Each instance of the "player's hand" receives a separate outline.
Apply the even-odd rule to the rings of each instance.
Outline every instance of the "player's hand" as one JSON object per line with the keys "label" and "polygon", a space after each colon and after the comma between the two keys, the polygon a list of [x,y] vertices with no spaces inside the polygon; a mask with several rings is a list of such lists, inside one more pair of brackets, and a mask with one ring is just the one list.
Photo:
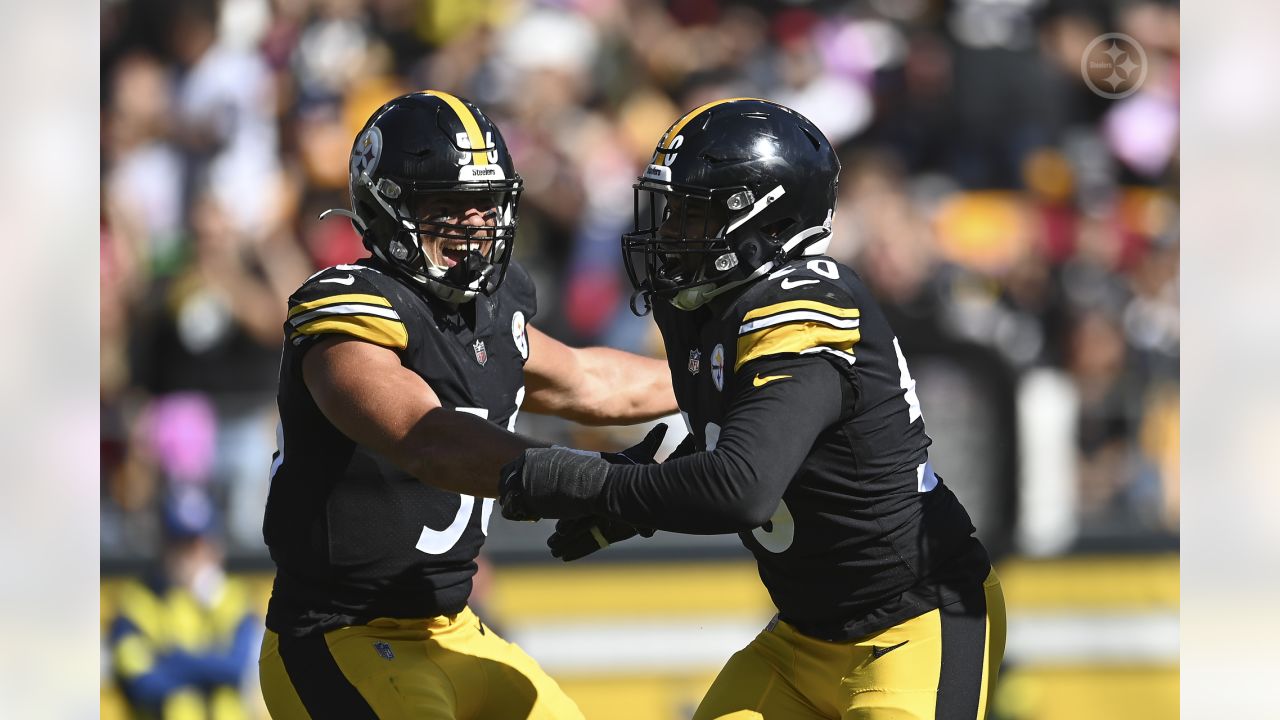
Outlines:
{"label": "player's hand", "polygon": [[559,520],[555,531],[546,542],[553,556],[567,562],[579,559],[604,548],[640,534],[644,537],[651,537],[655,530],[648,528],[637,528],[623,521],[596,515],[585,517]]}
{"label": "player's hand", "polygon": [[593,513],[597,499],[603,489],[610,464],[649,464],[665,436],[666,425],[660,423],[653,428],[640,443],[621,452],[604,454],[558,447],[528,449],[519,457],[502,468],[499,486],[499,499],[504,517],[511,520],[535,520],[543,518],[565,518],[585,516]]}
{"label": "player's hand", "polygon": [[609,463],[598,453],[556,447],[527,449],[516,459],[503,467],[499,487],[499,499],[504,517],[511,520],[535,520],[543,518],[579,517],[592,514],[607,477]]}
{"label": "player's hand", "polygon": [[686,437],[667,458],[666,462],[691,455],[701,451],[700,444],[694,434],[689,433]]}
{"label": "player's hand", "polygon": [[601,453],[601,457],[612,464],[654,464],[656,453],[663,443],[668,426],[664,423],[657,423],[639,443],[617,453]]}

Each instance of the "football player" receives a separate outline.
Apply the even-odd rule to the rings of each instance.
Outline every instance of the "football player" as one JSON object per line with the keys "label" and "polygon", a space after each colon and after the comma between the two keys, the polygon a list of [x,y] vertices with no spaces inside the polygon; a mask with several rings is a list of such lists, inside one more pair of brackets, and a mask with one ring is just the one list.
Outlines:
{"label": "football player", "polygon": [[[261,689],[273,718],[581,718],[578,708],[531,658],[484,626],[467,607],[478,553],[486,535],[501,466],[537,443],[512,432],[520,408],[594,424],[633,423],[676,412],[676,404],[664,363],[605,348],[570,349],[529,325],[536,311],[534,287],[527,273],[511,260],[521,184],[500,131],[474,104],[446,92],[426,91],[395,98],[374,113],[356,138],[349,158],[351,210],[328,211],[350,217],[372,256],[319,271],[290,297],[277,399],[281,421],[263,532],[277,568],[260,659]],[[651,461],[659,436],[652,435],[628,455],[604,455],[614,461]]]}
{"label": "football player", "polygon": [[627,267],[641,304],[650,305],[665,342],[672,380],[691,433],[665,464],[622,466],[556,449],[530,449],[502,471],[502,513],[512,518],[565,517],[550,541],[554,554],[571,560],[645,528],[697,534],[737,533],[754,556],[778,614],[752,643],[730,658],[697,710],[694,718],[982,718],[1003,656],[1005,621],[1001,588],[965,509],[933,468],[914,382],[895,336],[866,286],[853,270],[827,257],[840,164],[827,139],[809,120],[787,108],[758,99],[737,98],[708,103],[679,118],[661,138],[651,163],[635,185],[635,230],[622,238]]}

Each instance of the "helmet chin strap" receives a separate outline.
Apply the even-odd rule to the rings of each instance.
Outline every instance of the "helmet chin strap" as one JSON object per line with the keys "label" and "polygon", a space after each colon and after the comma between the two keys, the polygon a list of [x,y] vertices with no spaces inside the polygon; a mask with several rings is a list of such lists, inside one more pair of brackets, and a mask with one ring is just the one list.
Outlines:
{"label": "helmet chin strap", "polygon": [[687,311],[695,309],[705,304],[721,294],[762,277],[773,269],[774,263],[770,261],[763,264],[745,278],[720,285],[713,283],[706,283],[682,290],[670,299],[671,304],[678,309]]}
{"label": "helmet chin strap", "polygon": [[[708,282],[679,291],[670,299],[670,303],[678,309],[686,311],[694,310],[727,291],[753,281],[772,271],[776,264],[772,260],[764,263],[745,278],[720,285]],[[778,254],[784,257],[802,243],[817,235],[818,239],[805,246],[801,254],[806,255],[819,255],[824,253],[830,241],[832,212],[829,211],[825,222],[821,225],[804,229],[794,235],[781,246]]]}

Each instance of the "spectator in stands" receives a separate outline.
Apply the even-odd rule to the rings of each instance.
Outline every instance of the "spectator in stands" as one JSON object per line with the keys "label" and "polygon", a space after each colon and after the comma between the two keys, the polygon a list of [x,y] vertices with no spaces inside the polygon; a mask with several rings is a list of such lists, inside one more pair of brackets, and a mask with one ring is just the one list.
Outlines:
{"label": "spectator in stands", "polygon": [[113,674],[130,707],[140,715],[165,720],[203,719],[236,720],[246,717],[240,686],[255,673],[249,672],[261,634],[258,609],[251,605],[245,588],[225,574],[215,511],[207,495],[191,486],[178,486],[162,507],[166,540],[163,561],[147,581],[127,581],[116,599],[117,611],[109,624],[108,639]]}

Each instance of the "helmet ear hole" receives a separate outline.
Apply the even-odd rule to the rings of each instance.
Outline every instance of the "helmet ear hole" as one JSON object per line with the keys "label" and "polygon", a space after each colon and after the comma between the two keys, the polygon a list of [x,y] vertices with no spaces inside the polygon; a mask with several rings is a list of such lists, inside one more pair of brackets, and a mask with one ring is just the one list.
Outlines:
{"label": "helmet ear hole", "polygon": [[763,255],[763,246],[757,239],[747,239],[741,243],[737,252],[739,259],[751,266],[757,265],[764,260]]}

